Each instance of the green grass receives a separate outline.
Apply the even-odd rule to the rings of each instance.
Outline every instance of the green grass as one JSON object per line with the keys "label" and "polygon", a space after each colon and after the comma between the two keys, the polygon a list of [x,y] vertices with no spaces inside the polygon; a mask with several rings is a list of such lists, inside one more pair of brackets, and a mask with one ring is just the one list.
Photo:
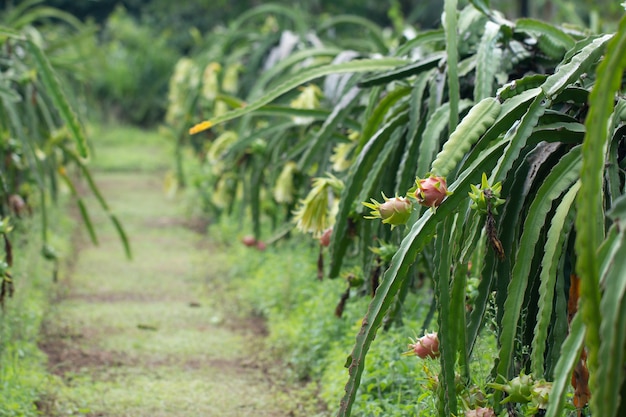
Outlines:
{"label": "green grass", "polygon": [[[25,219],[18,225],[18,229],[11,235],[14,253],[14,265],[12,272],[15,285],[14,297],[6,301],[4,309],[0,313],[0,416],[38,416],[35,403],[48,381],[46,358],[38,348],[40,326],[48,311],[49,296],[54,291],[53,276],[53,264],[40,255],[41,247],[40,216],[36,215],[31,219]],[[62,256],[68,255],[72,247],[68,238],[72,233],[75,225],[56,206],[51,206],[48,213],[51,226],[51,243]],[[61,268],[60,276],[67,271]]]}
{"label": "green grass", "polygon": [[287,389],[270,359],[263,356],[259,330],[248,322],[234,295],[225,293],[232,266],[241,264],[241,259],[233,256],[226,247],[186,227],[189,210],[184,196],[167,197],[163,185],[171,149],[168,142],[157,134],[124,127],[111,127],[95,140],[94,178],[107,198],[112,211],[122,220],[129,235],[134,257],[131,263],[124,259],[121,245],[108,219],[92,198],[86,198],[101,244],[95,248],[81,237],[79,255],[74,264],[62,301],[55,305],[46,322],[51,334],[60,334],[71,346],[70,353],[77,357],[77,363],[59,363],[57,369],[62,375],[49,384],[46,394],[51,416],[81,415],[148,416],[236,416],[245,415],[276,416],[293,411],[295,416],[312,416],[311,392]]}
{"label": "green grass", "polygon": [[[316,390],[316,395],[327,407],[324,417],[336,415],[348,376],[345,362],[352,349],[370,298],[363,294],[352,293],[341,318],[334,317],[335,307],[348,284],[342,278],[318,281],[316,263],[319,248],[316,241],[307,236],[296,234],[288,241],[280,242],[263,252],[246,247],[232,237],[246,234],[247,225],[243,227],[234,219],[224,218],[210,228],[210,234],[227,246],[229,255],[234,259],[245,259],[245,263],[235,264],[229,276],[229,283],[243,304],[251,311],[266,318],[269,330],[268,345],[272,352],[286,362],[285,375],[294,380],[308,380]],[[380,330],[368,356],[353,415],[394,417],[413,416],[436,416],[436,396],[433,386],[440,369],[438,358],[422,360],[412,356],[403,356],[411,339],[419,337],[432,297],[432,288],[426,283],[423,287],[410,293],[404,305],[404,326],[392,326],[388,331]],[[478,341],[471,364],[474,379],[478,386],[485,388],[495,353],[495,338],[486,334]],[[432,319],[429,331],[436,330],[436,319]]]}
{"label": "green grass", "polygon": [[174,139],[170,140],[164,132],[152,131],[130,126],[120,125],[90,125],[88,129],[89,138],[94,148],[92,165],[95,169],[108,171],[137,172],[148,172],[163,171],[173,166],[173,155]]}

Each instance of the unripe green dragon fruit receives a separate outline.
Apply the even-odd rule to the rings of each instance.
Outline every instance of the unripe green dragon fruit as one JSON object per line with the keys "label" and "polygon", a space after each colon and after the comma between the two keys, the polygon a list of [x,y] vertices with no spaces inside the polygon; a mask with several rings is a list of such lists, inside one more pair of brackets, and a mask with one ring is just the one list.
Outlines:
{"label": "unripe green dragon fruit", "polygon": [[380,203],[374,199],[371,199],[371,203],[365,202],[361,203],[365,206],[371,209],[370,216],[365,216],[366,219],[382,219],[383,223],[389,224],[393,227],[404,224],[409,220],[413,206],[410,200],[405,197],[397,196],[393,198],[387,198],[383,192],[382,194],[384,202]]}
{"label": "unripe green dragon fruit", "polygon": [[528,403],[532,401],[540,408],[547,403],[548,396],[552,385],[544,380],[535,380],[531,374],[524,374],[523,373],[504,384],[492,383],[488,384],[490,387],[507,393],[507,397],[502,402],[503,404],[508,402],[521,403]]}
{"label": "unripe green dragon fruit", "polygon": [[378,242],[378,247],[370,247],[370,250],[378,256],[381,260],[381,261],[386,263],[390,262],[393,257],[398,250],[398,246],[392,243],[388,243],[384,241],[379,239]]}

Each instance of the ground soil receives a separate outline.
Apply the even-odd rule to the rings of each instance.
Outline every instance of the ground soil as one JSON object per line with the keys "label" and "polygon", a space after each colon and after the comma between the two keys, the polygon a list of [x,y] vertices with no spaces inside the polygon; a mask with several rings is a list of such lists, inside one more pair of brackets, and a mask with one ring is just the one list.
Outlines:
{"label": "ground soil", "polygon": [[[49,416],[134,417],[221,416],[303,416],[303,405],[280,377],[280,365],[258,352],[267,331],[263,318],[241,315],[229,295],[219,293],[225,286],[220,281],[225,267],[223,250],[206,235],[206,220],[200,219],[190,220],[179,198],[166,198],[163,188],[164,170],[158,167],[145,173],[130,166],[114,170],[95,168],[95,178],[115,214],[122,220],[132,246],[133,261],[126,260],[118,237],[106,212],[99,209],[92,198],[88,200],[99,241],[98,246],[92,245],[82,227],[76,239],[76,247],[60,277],[56,298],[44,326],[40,347],[47,354],[50,372],[55,375],[45,398],[39,405],[43,414]],[[144,149],[148,158],[163,154],[161,149]]]}

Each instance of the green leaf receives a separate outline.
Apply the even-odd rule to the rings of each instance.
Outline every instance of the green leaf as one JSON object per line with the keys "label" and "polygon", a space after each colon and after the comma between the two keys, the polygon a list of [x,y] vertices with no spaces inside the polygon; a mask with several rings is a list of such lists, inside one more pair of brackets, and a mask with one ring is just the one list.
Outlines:
{"label": "green leaf", "polygon": [[397,177],[397,184],[396,193],[402,193],[413,185],[416,176],[419,171],[416,167],[415,161],[419,159],[419,150],[424,137],[423,132],[426,121],[422,116],[422,100],[424,96],[426,85],[430,76],[430,72],[419,77],[414,84],[411,94],[410,101],[409,118],[409,126],[407,136],[407,143],[400,166]]}
{"label": "green leaf", "polygon": [[338,125],[342,122],[357,103],[361,91],[353,86],[342,98],[325,120],[321,127],[309,141],[309,146],[301,158],[299,165],[300,172],[307,172],[310,167],[315,163],[324,145],[326,145],[330,137],[337,129]]}
{"label": "green leaf", "polygon": [[541,87],[547,97],[551,99],[558,94],[565,88],[573,83],[591,68],[592,65],[596,64],[604,52],[606,43],[611,39],[611,35],[605,35],[596,39],[582,49],[572,57],[570,61],[559,66],[554,74],[550,75],[546,81]]}
{"label": "green leaf", "polygon": [[581,174],[581,188],[577,201],[576,234],[576,249],[577,255],[576,270],[581,280],[580,298],[583,321],[587,327],[586,344],[588,351],[588,366],[590,373],[589,388],[593,394],[590,401],[591,410],[594,415],[611,417],[606,411],[609,387],[605,386],[605,381],[599,379],[599,353],[601,338],[600,330],[601,326],[599,276],[599,261],[596,255],[596,251],[603,237],[604,232],[603,193],[603,175],[606,144],[608,139],[607,124],[613,110],[615,93],[620,89],[623,71],[626,67],[626,16],[620,20],[619,30],[611,40],[609,35],[595,40],[583,50],[593,46],[594,55],[604,52],[603,46],[610,38],[605,55],[597,70],[597,80],[590,96],[590,107],[586,122],[587,131],[583,145],[583,164]]}
{"label": "green leaf", "polygon": [[397,152],[402,150],[398,144],[400,143],[403,135],[405,135],[405,131],[402,126],[398,127],[387,140],[382,150],[377,155],[375,162],[369,171],[367,177],[363,178],[362,188],[356,200],[359,201],[367,201],[373,196],[377,196],[379,193],[374,188],[380,185],[384,191],[386,187],[380,182],[388,178],[392,182],[395,178],[395,176],[384,175],[396,168],[392,162],[393,157]]}
{"label": "green leaf", "polygon": [[532,74],[519,79],[514,80],[501,87],[497,92],[497,96],[502,100],[507,100],[526,91],[537,88],[544,84],[548,76],[543,74]]}
{"label": "green leaf", "polygon": [[457,0],[444,0],[444,29],[446,36],[447,72],[448,92],[450,107],[450,116],[448,128],[448,132],[453,132],[458,124],[458,109],[460,97],[460,85],[458,75],[458,48],[457,19]]}
{"label": "green leaf", "polygon": [[625,356],[626,339],[626,280],[626,232],[623,227],[626,216],[626,195],[622,195],[613,208],[609,215],[615,222],[618,232],[612,240],[608,258],[603,264],[605,269],[601,279],[604,290],[600,306],[600,311],[602,319],[601,326],[599,330],[601,343],[599,350],[599,356],[604,359],[599,363],[598,374],[598,380],[603,381],[601,391],[593,394],[603,396],[599,400],[602,404],[604,415],[611,416],[618,416],[617,412],[621,401],[625,401],[626,399],[620,397],[620,389],[624,381],[625,374],[623,365]]}
{"label": "green leaf", "polygon": [[416,62],[412,63],[367,78],[358,83],[359,87],[365,88],[377,85],[388,84],[393,81],[402,79],[425,72],[433,68],[437,67],[444,57],[446,55],[441,52],[437,52],[422,59]]}
{"label": "green leaf", "polygon": [[380,27],[373,22],[363,17],[352,14],[347,15],[339,15],[333,16],[327,19],[320,25],[318,30],[321,32],[327,30],[333,26],[344,24],[356,25],[365,28],[370,35],[372,40],[378,49],[378,52],[384,53],[389,52],[385,42],[383,33]]}
{"label": "green leaf", "polygon": [[492,96],[495,84],[495,76],[500,67],[502,59],[502,50],[497,47],[497,42],[500,32],[500,26],[492,22],[487,22],[485,29],[478,47],[477,55],[476,76],[474,87],[474,100],[477,102],[484,98]]}
{"label": "green leaf", "polygon": [[348,233],[348,227],[352,210],[357,203],[357,196],[361,193],[364,182],[375,163],[380,152],[391,135],[397,128],[406,124],[408,120],[408,116],[406,112],[402,112],[381,127],[372,137],[367,143],[352,166],[349,172],[348,177],[345,181],[345,187],[341,194],[337,216],[337,220],[331,238],[331,261],[329,277],[333,278],[338,276],[341,265],[349,242]]}
{"label": "green leaf", "polygon": [[[438,107],[428,120],[423,134],[418,157],[416,171],[418,175],[424,175],[430,170],[430,166],[441,146],[441,138],[444,131],[448,127],[450,108],[449,103],[444,103],[442,106]],[[459,104],[458,109],[461,113],[473,104],[468,100],[462,100]]]}
{"label": "green leaf", "polygon": [[456,413],[457,405],[455,375],[457,347],[457,335],[456,329],[458,322],[451,298],[451,269],[453,265],[453,247],[455,247],[455,238],[458,238],[455,218],[459,217],[450,215],[437,226],[436,254],[435,263],[437,267],[435,294],[437,301],[437,307],[439,327],[438,337],[440,342],[440,358],[441,368],[439,380],[441,384],[439,410],[439,415],[449,417]]}
{"label": "green leaf", "polygon": [[573,317],[570,327],[570,332],[561,348],[561,353],[554,372],[559,377],[554,380],[550,394],[545,417],[561,417],[564,415],[565,399],[570,383],[572,372],[581,355],[586,329],[582,319],[582,315],[579,313]]}
{"label": "green leaf", "polygon": [[404,56],[410,54],[411,51],[415,49],[426,45],[432,47],[439,44],[444,45],[445,43],[445,35],[443,30],[439,29],[433,29],[435,30],[424,31],[417,34],[416,36],[400,46],[396,52],[396,56]]}
{"label": "green leaf", "polygon": [[[333,112],[325,109],[300,109],[287,106],[275,105],[265,105],[258,110],[253,114],[260,116],[275,116],[292,118],[296,117],[311,118],[315,120],[327,120]],[[342,123],[343,123],[350,128],[356,130],[360,129],[361,125],[353,119],[352,119],[346,117],[341,119]]]}
{"label": "green leaf", "polygon": [[481,152],[486,148],[490,146],[494,140],[504,133],[510,130],[524,114],[528,112],[529,108],[529,103],[537,97],[541,92],[541,88],[535,88],[523,92],[508,99],[502,103],[500,114],[492,125],[477,142],[467,156],[461,163],[461,170],[470,165]]}
{"label": "green leaf", "polygon": [[265,19],[269,14],[278,14],[289,18],[294,24],[299,33],[304,34],[308,31],[308,26],[304,17],[299,8],[289,7],[284,5],[269,3],[255,7],[241,14],[230,24],[229,29],[236,33],[238,29],[242,27],[247,21],[257,18]]}
{"label": "green leaf", "polygon": [[89,234],[91,240],[94,245],[98,245],[98,241],[93,224],[90,218],[89,213],[85,205],[83,200],[77,197],[77,202],[81,215]]}
{"label": "green leaf", "polygon": [[20,117],[20,108],[4,98],[2,98],[2,102],[4,110],[8,119],[3,121],[13,136],[20,140],[22,146],[25,151],[24,154],[28,162],[30,175],[31,173],[41,191],[45,189],[44,171],[43,162],[36,156],[35,147],[35,143],[26,135],[25,128]]}
{"label": "green leaf", "polygon": [[[517,328],[535,250],[547,215],[552,206],[552,202],[556,199],[577,180],[581,163],[580,146],[573,149],[560,160],[546,177],[537,192],[528,210],[524,224],[523,230],[511,275],[511,280],[508,287],[500,336],[500,348],[497,372],[507,380],[512,379],[512,362]],[[502,392],[495,392],[496,402],[500,401]]]}
{"label": "green leaf", "polygon": [[252,112],[271,102],[275,99],[297,87],[305,83],[330,74],[377,71],[399,66],[407,61],[396,58],[382,58],[380,59],[364,59],[351,61],[338,64],[332,64],[305,70],[287,80],[282,84],[260,97],[255,101],[242,108],[229,111],[223,115],[217,117],[200,123],[190,129],[190,134],[194,134],[208,129],[216,125],[242,116]]}
{"label": "green leaf", "polygon": [[363,147],[371,138],[383,123],[387,115],[396,104],[399,101],[411,93],[411,89],[407,87],[399,87],[387,93],[378,103],[378,104],[367,117],[366,121],[362,129],[358,144],[356,149],[359,153]]}
{"label": "green leaf", "polygon": [[91,220],[87,209],[83,201],[78,193],[76,188],[71,180],[67,174],[64,167],[59,168],[59,174],[64,181],[68,187],[73,197],[75,198],[80,211],[81,215],[86,226],[91,240],[93,244],[97,245],[98,241],[93,224]]}
{"label": "green leaf", "polygon": [[531,356],[532,373],[537,377],[544,376],[544,356],[549,327],[552,314],[552,310],[557,273],[558,262],[561,255],[566,236],[568,235],[573,222],[573,215],[571,208],[580,186],[579,181],[567,192],[558,206],[552,219],[544,248],[544,254],[541,266],[539,296],[538,306],[539,306],[532,345]]}
{"label": "green leaf", "polygon": [[86,180],[89,188],[96,198],[101,207],[107,214],[114,225],[124,248],[125,253],[128,259],[132,259],[132,253],[130,243],[121,223],[117,217],[112,213],[105,199],[96,184],[89,170],[83,161],[70,149],[64,148],[65,153],[69,158],[75,162],[80,169],[82,174]]}
{"label": "green leaf", "polygon": [[267,70],[262,72],[252,87],[247,97],[247,101],[253,101],[262,94],[272,80],[274,78],[282,74],[289,68],[303,62],[308,59],[312,58],[331,57],[338,55],[341,51],[340,49],[323,47],[324,48],[312,48],[294,52],[284,59],[279,61],[274,66]]}
{"label": "green leaf", "polygon": [[543,141],[548,142],[558,142],[576,144],[581,144],[585,133],[585,128],[583,124],[575,122],[569,123],[563,122],[544,125],[540,125],[533,129],[532,135],[528,138],[528,144],[532,145],[536,145]]}
{"label": "green leaf", "polygon": [[26,47],[34,59],[42,82],[46,90],[49,94],[51,100],[56,107],[59,114],[67,126],[73,137],[76,143],[78,154],[84,158],[88,157],[88,150],[87,141],[76,114],[71,107],[49,61],[43,52],[34,41],[30,40],[25,42]]}
{"label": "green leaf", "polygon": [[548,103],[543,94],[539,94],[534,99],[521,119],[519,123],[514,126],[505,136],[510,141],[498,164],[497,170],[495,170],[490,179],[490,184],[505,180],[507,174],[514,164],[527,142],[539,120],[540,116],[544,114]]}
{"label": "green leaf", "polygon": [[[466,354],[471,355],[477,338],[482,326],[489,299],[492,293],[492,285],[496,274],[494,273],[496,257],[490,255],[484,262],[484,264],[477,264],[476,267],[482,278],[477,289],[478,293],[474,302],[472,310],[467,320],[467,326],[466,333],[467,337]],[[484,256],[486,243],[482,243],[479,248]]]}
{"label": "green leaf", "polygon": [[561,59],[566,51],[574,47],[575,43],[574,39],[562,30],[551,24],[537,20],[528,18],[517,19],[515,26],[515,30],[525,32],[537,37],[540,49],[549,56],[555,59]]}

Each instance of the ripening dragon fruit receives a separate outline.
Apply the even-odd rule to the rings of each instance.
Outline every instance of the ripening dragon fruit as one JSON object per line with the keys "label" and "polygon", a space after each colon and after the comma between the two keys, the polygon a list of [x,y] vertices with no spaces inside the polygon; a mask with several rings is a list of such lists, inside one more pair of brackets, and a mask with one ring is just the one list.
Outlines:
{"label": "ripening dragon fruit", "polygon": [[431,358],[435,358],[439,356],[439,344],[438,335],[435,331],[434,333],[429,333],[418,339],[414,341],[414,343],[408,345],[410,350],[404,353],[407,355],[414,355],[419,357],[423,359],[428,357]]}
{"label": "ripening dragon fruit", "polygon": [[415,197],[419,204],[427,207],[436,208],[444,201],[446,197],[452,193],[448,191],[445,178],[432,175],[424,179],[416,178],[416,185],[414,192]]}

